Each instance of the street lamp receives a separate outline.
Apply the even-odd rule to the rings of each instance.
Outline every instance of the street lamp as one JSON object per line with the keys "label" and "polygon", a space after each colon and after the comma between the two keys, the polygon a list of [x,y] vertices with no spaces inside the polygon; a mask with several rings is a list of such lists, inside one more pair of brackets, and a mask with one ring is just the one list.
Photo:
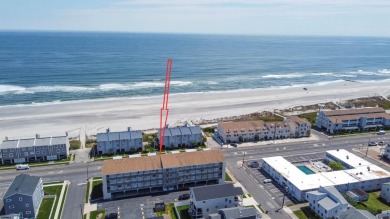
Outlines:
{"label": "street lamp", "polygon": [[365,156],[367,157],[368,153],[368,151],[370,143],[370,137],[369,139],[367,147],[366,154]]}
{"label": "street lamp", "polygon": [[283,208],[285,200],[286,194],[287,196],[288,186],[286,186],[284,187],[283,196],[282,203],[280,208],[275,211],[277,212]]}

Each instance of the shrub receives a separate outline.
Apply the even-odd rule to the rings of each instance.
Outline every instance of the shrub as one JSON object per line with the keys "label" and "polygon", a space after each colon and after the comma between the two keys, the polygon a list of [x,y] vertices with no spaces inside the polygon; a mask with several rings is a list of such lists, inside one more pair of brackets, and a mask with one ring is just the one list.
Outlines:
{"label": "shrub", "polygon": [[70,146],[70,150],[73,150],[80,149],[81,144],[80,141],[76,140],[70,140],[69,142]]}
{"label": "shrub", "polygon": [[328,163],[328,165],[333,171],[342,170],[343,168],[342,164],[338,162],[336,162],[332,161]]}

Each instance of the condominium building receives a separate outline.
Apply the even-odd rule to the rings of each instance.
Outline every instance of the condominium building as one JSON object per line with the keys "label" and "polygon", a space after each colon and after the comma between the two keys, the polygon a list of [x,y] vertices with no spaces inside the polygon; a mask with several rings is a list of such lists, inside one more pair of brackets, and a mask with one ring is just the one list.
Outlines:
{"label": "condominium building", "polygon": [[[201,128],[198,126],[191,126],[187,124],[185,126],[179,127],[171,127],[167,126],[165,133],[163,144],[164,149],[165,148],[190,147],[199,146],[203,144],[203,136]],[[159,129],[158,136],[159,137],[160,135],[160,131]]]}
{"label": "condominium building", "polygon": [[386,182],[388,183],[383,183],[381,188],[380,197],[388,203],[390,203],[390,182]]}
{"label": "condominium building", "polygon": [[379,129],[385,127],[390,127],[390,115],[382,108],[379,107],[375,108],[364,108],[336,110],[326,111],[327,110],[322,110],[318,112],[316,120],[316,127],[331,134],[342,132],[361,131],[365,131]]}
{"label": "condominium building", "polygon": [[363,159],[345,150],[332,150],[326,152],[325,159],[324,157],[325,162],[333,161],[340,162],[344,168],[343,170],[327,172],[321,172],[313,174],[309,174],[300,169],[296,166],[280,156],[263,158],[262,169],[264,171],[288,192],[298,201],[305,201],[306,193],[308,192],[316,190],[321,187],[333,186],[343,193],[349,190],[361,189],[365,191],[372,191],[379,190],[382,184],[390,181],[390,173],[382,168]]}
{"label": "condominium building", "polygon": [[189,211],[192,218],[208,218],[209,214],[217,213],[220,209],[225,208],[236,207],[241,206],[243,191],[241,187],[236,187],[230,183],[225,183],[227,184],[222,184],[205,186],[190,188],[190,206]]}
{"label": "condominium building", "polygon": [[106,154],[114,154],[128,152],[133,152],[137,151],[142,150],[142,146],[143,140],[142,135],[142,131],[138,130],[134,131],[129,127],[127,130],[128,131],[112,132],[108,129],[103,133],[97,133],[97,152],[99,155]]}
{"label": "condominium building", "polygon": [[296,116],[292,116],[287,118],[282,122],[265,122],[261,120],[248,121],[228,122],[224,122],[218,123],[217,132],[217,136],[221,139],[223,143],[237,142],[241,142],[259,140],[285,139],[288,138],[305,137],[310,135],[310,123],[306,119],[302,119]]}
{"label": "condominium building", "polygon": [[163,154],[152,156],[143,156],[139,157],[108,160],[103,162],[102,171],[104,199],[116,198],[121,197],[139,195],[178,189],[201,185],[225,183],[225,166],[224,157],[221,151],[217,150],[209,150],[205,151],[186,152],[171,154]]}
{"label": "condominium building", "polygon": [[35,138],[23,139],[9,140],[7,137],[0,146],[0,158],[1,164],[7,164],[22,163],[38,161],[47,161],[61,159],[66,159],[69,155],[69,141],[67,136],[45,137],[41,138],[38,134]]}

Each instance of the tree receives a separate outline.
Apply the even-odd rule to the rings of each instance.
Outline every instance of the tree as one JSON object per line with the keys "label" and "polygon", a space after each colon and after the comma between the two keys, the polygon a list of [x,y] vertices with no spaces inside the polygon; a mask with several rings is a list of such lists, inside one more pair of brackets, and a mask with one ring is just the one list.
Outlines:
{"label": "tree", "polygon": [[242,136],[239,136],[239,140],[238,138],[239,142],[243,142],[243,140],[244,140]]}
{"label": "tree", "polygon": [[343,168],[342,164],[338,162],[330,161],[328,165],[333,171],[342,170]]}
{"label": "tree", "polygon": [[255,135],[254,140],[257,141],[259,140],[259,135]]}

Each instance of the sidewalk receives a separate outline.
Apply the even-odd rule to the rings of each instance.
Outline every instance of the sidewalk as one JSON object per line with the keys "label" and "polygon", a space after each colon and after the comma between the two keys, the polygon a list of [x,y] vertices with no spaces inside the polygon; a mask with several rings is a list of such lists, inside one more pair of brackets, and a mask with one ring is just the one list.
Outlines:
{"label": "sidewalk", "polygon": [[[87,203],[84,203],[84,209],[83,211],[85,215],[86,213],[86,218],[89,219],[90,217],[90,212],[92,211],[96,211],[97,209],[97,204],[91,204],[90,202],[90,198],[88,198]],[[93,181],[101,181],[101,179],[97,179],[93,180],[93,178],[92,178],[88,180],[89,186],[89,190],[85,192],[89,193],[88,194],[88,197],[90,197],[93,187]]]}
{"label": "sidewalk", "polygon": [[[258,206],[259,204],[255,201],[253,197],[248,197],[250,198],[243,198],[243,205],[246,206],[254,206],[257,210],[259,212],[262,214],[262,218],[269,219],[271,218],[266,214],[264,213],[263,212]],[[226,173],[229,175],[233,182],[235,187],[241,187],[243,190],[245,195],[250,193],[245,189],[245,187],[241,185],[231,172],[227,169],[226,168]]]}
{"label": "sidewalk", "polygon": [[[62,183],[63,185],[59,199],[56,209],[55,216],[54,214],[54,219],[58,219],[61,218],[61,213],[63,212],[60,212],[61,208],[62,203],[63,204],[62,200],[65,198],[66,200],[66,197],[64,197],[65,192],[67,187],[70,183],[70,182],[66,180]],[[59,185],[57,184],[52,184],[55,185]],[[49,185],[47,186],[51,186],[53,185]]]}

